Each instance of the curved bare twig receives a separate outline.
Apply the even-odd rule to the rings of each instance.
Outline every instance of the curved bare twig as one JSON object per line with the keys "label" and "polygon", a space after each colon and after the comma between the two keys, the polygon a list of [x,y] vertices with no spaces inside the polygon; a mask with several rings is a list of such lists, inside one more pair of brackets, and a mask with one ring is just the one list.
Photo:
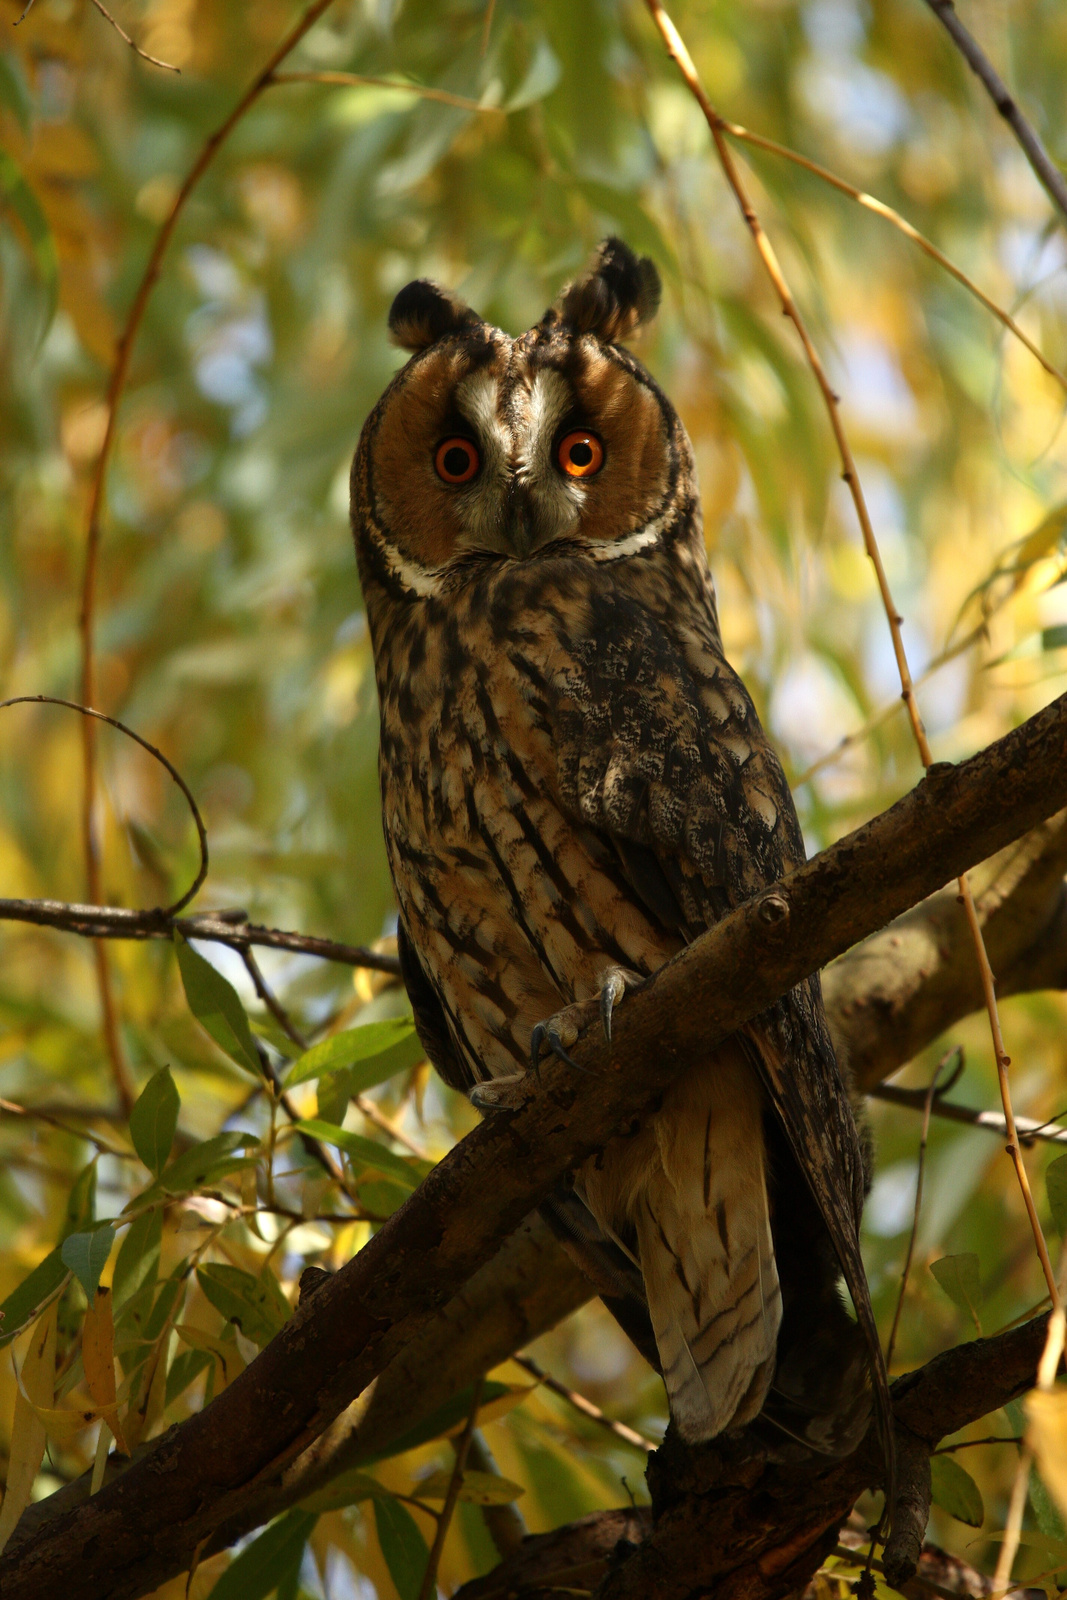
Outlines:
{"label": "curved bare twig", "polygon": [[173,918],[194,898],[205,880],[209,869],[209,849],[205,825],[193,794],[179,771],[160,750],[122,721],[88,706],[59,697],[38,694],[13,697],[0,703],[0,711],[14,705],[33,703],[55,705],[74,710],[85,717],[99,720],[128,736],[155,758],[166,770],[182,793],[189,806],[197,830],[200,852],[199,869],[191,886],[171,905],[149,913],[162,918]]}

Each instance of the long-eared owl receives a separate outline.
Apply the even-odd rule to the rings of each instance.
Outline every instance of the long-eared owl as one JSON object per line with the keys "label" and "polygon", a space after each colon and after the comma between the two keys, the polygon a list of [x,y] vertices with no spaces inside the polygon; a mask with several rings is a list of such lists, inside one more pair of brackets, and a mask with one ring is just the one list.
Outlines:
{"label": "long-eared owl", "polygon": [[[625,992],[727,912],[805,859],[788,784],[742,683],[723,655],[689,441],[673,405],[622,342],[655,313],[661,287],[653,264],[612,239],[534,328],[514,339],[424,279],[399,292],[389,318],[394,341],[413,353],[365,423],[353,470],[353,525],[382,709],[380,771],[386,844],[398,900],[401,961],[422,1042],[443,1077],[488,1109],[530,1091],[531,1044],[564,1054],[590,1008],[606,1029]],[[870,1416],[870,1371],[881,1411],[887,1392],[857,1240],[865,1177],[862,1147],[826,1027],[817,977],[683,1071],[656,1112],[584,1165],[543,1209],[628,1333],[660,1368],[681,1437],[697,1442],[756,1418],[829,1454],[852,1448]],[[837,1287],[843,1271],[859,1321],[849,1318]]]}

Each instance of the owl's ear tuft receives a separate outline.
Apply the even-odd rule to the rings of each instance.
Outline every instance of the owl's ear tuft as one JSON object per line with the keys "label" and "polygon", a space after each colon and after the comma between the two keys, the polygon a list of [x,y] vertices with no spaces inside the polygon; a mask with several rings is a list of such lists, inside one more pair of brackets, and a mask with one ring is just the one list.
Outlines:
{"label": "owl's ear tuft", "polygon": [[660,303],[661,281],[656,267],[648,257],[639,257],[620,239],[611,236],[601,244],[587,270],[563,291],[557,304],[559,319],[581,333],[592,333],[605,342],[615,342],[626,338],[654,317]]}
{"label": "owl's ear tuft", "polygon": [[419,279],[408,284],[397,294],[390,309],[388,324],[393,343],[412,352],[419,352],[446,336],[480,324],[481,318],[467,306],[448,291],[428,279]]}

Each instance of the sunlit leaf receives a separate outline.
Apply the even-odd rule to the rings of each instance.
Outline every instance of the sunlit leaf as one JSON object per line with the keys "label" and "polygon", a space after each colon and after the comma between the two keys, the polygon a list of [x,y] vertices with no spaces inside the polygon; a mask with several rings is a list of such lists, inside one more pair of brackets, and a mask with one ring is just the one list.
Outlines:
{"label": "sunlit leaf", "polygon": [[245,1011],[235,989],[220,972],[199,954],[176,931],[174,942],[186,997],[193,1014],[216,1043],[235,1062],[258,1079],[262,1079],[262,1067]]}
{"label": "sunlit leaf", "polygon": [[125,1301],[145,1284],[154,1280],[158,1272],[163,1226],[163,1207],[159,1206],[141,1213],[123,1234],[114,1270],[112,1283],[117,1303]]}
{"label": "sunlit leaf", "polygon": [[46,1428],[37,1413],[37,1408],[51,1408],[54,1394],[58,1305],[52,1304],[36,1324],[22,1366],[19,1389],[16,1395],[5,1495],[0,1511],[0,1551],[4,1546],[30,1500],[34,1482],[43,1460],[46,1443]]}
{"label": "sunlit leaf", "polygon": [[[490,1506],[513,1503],[525,1493],[524,1487],[493,1473],[474,1471],[465,1471],[458,1493],[459,1500],[476,1505]],[[438,1471],[419,1481],[412,1492],[420,1499],[444,1500],[449,1492],[451,1473],[447,1471]]]}
{"label": "sunlit leaf", "polygon": [[412,1516],[400,1502],[390,1497],[378,1497],[373,1500],[375,1525],[380,1547],[400,1600],[418,1600],[419,1592],[429,1557],[429,1553],[422,1535]]}
{"label": "sunlit leaf", "polygon": [[102,1272],[108,1260],[115,1237],[114,1230],[105,1224],[90,1231],[71,1234],[64,1241],[61,1247],[62,1259],[79,1280],[88,1300],[92,1302]]}
{"label": "sunlit leaf", "polygon": [[82,1359],[86,1382],[93,1401],[106,1421],[119,1447],[124,1453],[127,1449],[116,1408],[115,1357],[111,1290],[98,1286],[87,1310],[83,1325],[82,1342]]}
{"label": "sunlit leaf", "polygon": [[417,1159],[400,1157],[373,1139],[318,1120],[314,1119],[297,1122],[296,1128],[326,1143],[334,1145],[344,1151],[358,1170],[369,1168],[381,1173],[410,1190],[414,1190],[431,1168],[431,1164]]}
{"label": "sunlit leaf", "polygon": [[214,1356],[222,1375],[214,1388],[217,1393],[245,1370],[246,1364],[235,1344],[186,1324],[175,1324],[175,1331],[184,1342],[195,1350]]}
{"label": "sunlit leaf", "polygon": [[243,1169],[248,1158],[238,1157],[233,1153],[239,1149],[247,1149],[258,1144],[254,1136],[240,1131],[228,1130],[180,1154],[164,1170],[155,1184],[138,1198],[139,1203],[145,1203],[146,1198],[161,1190],[171,1194],[189,1193],[215,1184],[224,1176]]}
{"label": "sunlit leaf", "polygon": [[300,1502],[302,1508],[318,1515],[383,1495],[388,1496],[390,1492],[375,1479],[357,1469],[340,1474],[322,1489]]}
{"label": "sunlit leaf", "polygon": [[1034,1390],[1025,1397],[1024,1407],[1028,1422],[1028,1442],[1033,1450],[1041,1477],[1050,1492],[1061,1515],[1067,1518],[1067,1388],[1059,1387],[1048,1391]]}
{"label": "sunlit leaf", "polygon": [[533,57],[523,79],[505,104],[505,109],[510,112],[524,108],[543,98],[553,90],[559,81],[562,69],[559,61],[547,40],[542,36],[536,42]]}
{"label": "sunlit leaf", "polygon": [[982,1299],[979,1261],[976,1254],[968,1252],[960,1254],[943,1257],[931,1264],[930,1270],[942,1289],[952,1302],[971,1317],[979,1334],[981,1330],[979,1311]]}
{"label": "sunlit leaf", "polygon": [[949,1454],[936,1454],[931,1457],[932,1493],[933,1501],[952,1516],[972,1527],[981,1527],[984,1520],[984,1507],[980,1491],[970,1474]]}
{"label": "sunlit leaf", "polygon": [[23,133],[29,133],[33,111],[33,103],[20,62],[13,54],[2,52],[0,56],[0,106],[4,106],[13,113]]}
{"label": "sunlit leaf", "polygon": [[10,1343],[24,1328],[37,1319],[48,1302],[56,1295],[71,1276],[71,1271],[63,1259],[61,1249],[58,1245],[0,1305],[0,1348]]}
{"label": "sunlit leaf", "polygon": [[94,1157],[79,1173],[72,1187],[66,1203],[61,1239],[84,1228],[95,1220],[95,1204],[98,1158]]}
{"label": "sunlit leaf", "polygon": [[424,1058],[425,1053],[410,1018],[393,1018],[346,1030],[336,1034],[314,1046],[294,1061],[285,1078],[286,1088],[334,1072],[345,1070],[350,1084],[349,1095],[359,1093],[416,1064]]}
{"label": "sunlit leaf", "polygon": [[165,1066],[148,1081],[131,1112],[129,1122],[130,1135],[136,1152],[149,1170],[158,1175],[162,1170],[170,1153],[175,1133],[180,1105],[180,1098],[169,1068]]}

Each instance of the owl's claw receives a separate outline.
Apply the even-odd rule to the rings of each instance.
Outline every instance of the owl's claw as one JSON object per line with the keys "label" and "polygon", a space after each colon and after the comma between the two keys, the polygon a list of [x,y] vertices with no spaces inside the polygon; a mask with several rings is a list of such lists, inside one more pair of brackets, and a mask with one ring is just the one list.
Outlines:
{"label": "owl's claw", "polygon": [[488,1080],[474,1086],[468,1094],[474,1107],[484,1112],[521,1106],[529,1095],[529,1074],[524,1072]]}
{"label": "owl's claw", "polygon": [[[550,1051],[566,1064],[576,1071],[589,1075],[589,1071],[572,1058],[565,1045],[574,1043],[579,1031],[569,1019],[565,1021],[563,1012],[545,1021],[536,1025],[531,1036],[531,1069],[540,1083],[539,1062],[542,1044],[547,1043]],[[560,1030],[563,1023],[566,1027],[568,1036],[565,1043]]]}
{"label": "owl's claw", "polygon": [[622,1000],[629,988],[639,985],[643,980],[640,974],[620,967],[614,967],[609,970],[604,979],[599,996],[600,1015],[605,1039],[609,1045],[612,1041],[612,1019],[615,1006]]}

